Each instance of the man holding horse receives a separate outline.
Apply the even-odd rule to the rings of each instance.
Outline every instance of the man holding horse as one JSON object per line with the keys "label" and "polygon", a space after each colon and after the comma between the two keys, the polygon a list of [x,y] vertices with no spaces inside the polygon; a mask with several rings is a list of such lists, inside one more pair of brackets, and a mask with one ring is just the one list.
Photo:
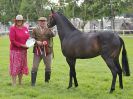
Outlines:
{"label": "man holding horse", "polygon": [[44,17],[40,17],[38,20],[38,25],[33,29],[32,34],[31,36],[33,37],[31,38],[35,38],[36,42],[33,49],[34,56],[33,57],[33,64],[31,72],[31,85],[34,86],[35,86],[37,73],[40,61],[43,59],[43,61],[45,65],[45,82],[49,82],[51,74],[51,65],[53,53],[53,37],[56,35],[50,30],[52,29],[47,28],[47,19]]}

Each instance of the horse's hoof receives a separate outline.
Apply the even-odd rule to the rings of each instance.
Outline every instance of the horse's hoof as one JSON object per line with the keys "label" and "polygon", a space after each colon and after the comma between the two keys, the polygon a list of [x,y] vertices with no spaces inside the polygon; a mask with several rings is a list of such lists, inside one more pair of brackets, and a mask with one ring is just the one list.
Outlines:
{"label": "horse's hoof", "polygon": [[112,92],[116,89],[112,89],[111,88],[110,93],[114,93]]}
{"label": "horse's hoof", "polygon": [[75,87],[78,87],[78,84],[76,84]]}
{"label": "horse's hoof", "polygon": [[120,86],[120,89],[123,89],[123,86]]}
{"label": "horse's hoof", "polygon": [[69,89],[73,86],[68,86],[67,89]]}

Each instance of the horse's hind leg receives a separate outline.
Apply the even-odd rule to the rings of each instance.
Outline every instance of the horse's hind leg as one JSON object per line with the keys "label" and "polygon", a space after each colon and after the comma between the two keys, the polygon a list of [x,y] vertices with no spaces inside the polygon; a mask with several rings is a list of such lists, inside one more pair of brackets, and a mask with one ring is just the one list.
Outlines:
{"label": "horse's hind leg", "polygon": [[122,71],[119,61],[119,59],[115,59],[117,60],[114,60],[114,62],[116,66],[118,71],[119,81],[119,86],[122,90],[123,89],[123,85],[122,76]]}
{"label": "horse's hind leg", "polygon": [[72,86],[72,76],[74,79],[75,87],[79,86],[78,85],[77,79],[76,76],[75,65],[76,59],[72,59],[66,58],[67,63],[69,64],[70,70],[69,74],[70,76],[68,89],[69,88],[73,87]]}
{"label": "horse's hind leg", "polygon": [[113,60],[113,58],[107,57],[102,56],[108,66],[111,71],[113,77],[112,82],[112,83],[110,91],[111,94],[115,89],[115,85],[117,76],[117,70]]}
{"label": "horse's hind leg", "polygon": [[75,87],[79,86],[78,85],[77,78],[76,79],[76,74],[75,65],[73,69],[73,74]]}

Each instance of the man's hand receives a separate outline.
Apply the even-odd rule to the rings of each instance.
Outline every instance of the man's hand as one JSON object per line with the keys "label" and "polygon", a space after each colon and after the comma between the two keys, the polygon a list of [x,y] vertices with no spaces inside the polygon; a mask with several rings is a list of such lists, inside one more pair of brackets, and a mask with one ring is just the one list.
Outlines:
{"label": "man's hand", "polygon": [[43,46],[43,42],[39,41],[36,41],[37,45],[42,46]]}

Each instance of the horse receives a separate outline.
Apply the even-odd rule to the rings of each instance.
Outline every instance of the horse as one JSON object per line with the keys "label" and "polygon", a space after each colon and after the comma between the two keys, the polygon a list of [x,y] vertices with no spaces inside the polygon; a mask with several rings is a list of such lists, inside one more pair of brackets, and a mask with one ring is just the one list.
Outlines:
{"label": "horse", "polygon": [[[75,28],[72,24],[64,15],[59,12],[54,12],[52,9],[51,12],[52,12],[49,16],[47,23],[48,28],[51,28],[56,25],[57,27],[59,37],[61,45],[61,49],[63,54],[66,58],[66,60],[68,64],[70,69],[69,74],[69,82],[68,89],[72,87],[72,82],[74,78],[74,82],[76,88],[78,86],[78,82],[77,80],[75,67],[76,61],[76,59],[86,59],[93,58],[100,55],[106,63],[110,70],[112,74],[112,82],[110,90],[110,94],[111,93],[115,90],[115,86],[117,74],[119,77],[119,86],[122,90],[123,88],[122,71],[126,76],[130,76],[130,71],[128,61],[127,53],[123,39],[117,34],[109,31],[100,31],[96,33],[94,32],[88,33],[84,33]],[[122,49],[122,69],[119,62],[119,57],[121,49]]]}
{"label": "horse", "polygon": [[124,21],[121,26],[120,29],[125,30],[130,30],[129,31],[125,31],[125,34],[132,34],[133,32],[133,31],[130,31],[131,30],[133,30],[133,24],[132,24],[128,22],[126,22]]}

